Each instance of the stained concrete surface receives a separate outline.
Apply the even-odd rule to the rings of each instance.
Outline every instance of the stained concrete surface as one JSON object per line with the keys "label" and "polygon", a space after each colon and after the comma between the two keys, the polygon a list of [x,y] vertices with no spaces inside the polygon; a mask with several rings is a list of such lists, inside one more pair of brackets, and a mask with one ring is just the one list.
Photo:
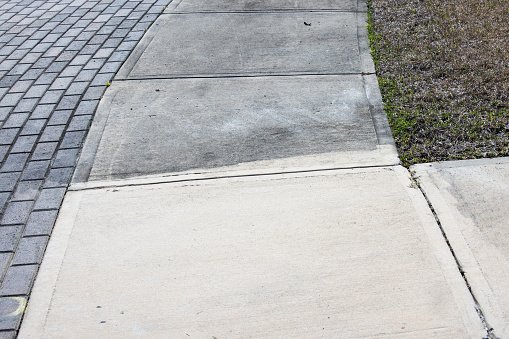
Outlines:
{"label": "stained concrete surface", "polygon": [[363,82],[362,76],[303,76],[297,77],[229,78],[217,79],[187,79],[120,82],[113,85],[108,94],[109,100],[100,108],[108,113],[108,120],[101,138],[90,179],[97,180],[228,166],[248,162],[345,151],[374,151],[379,144]]}
{"label": "stained concrete surface", "polygon": [[138,186],[136,180],[121,182],[125,186],[69,192],[67,196],[30,302],[19,338],[86,338],[95,337],[124,338],[137,336],[155,338],[216,337],[237,337],[290,338],[329,337],[482,338],[483,331],[472,300],[422,195],[410,182],[407,171],[400,167],[392,167],[222,179]]}
{"label": "stained concrete surface", "polygon": [[126,78],[152,78],[231,75],[314,74],[358,73],[371,71],[362,62],[363,53],[368,52],[359,46],[358,37],[358,14],[349,12],[286,12],[282,13],[216,13],[170,14],[161,16],[152,31],[153,37],[151,41],[146,41],[147,46]]}
{"label": "stained concrete surface", "polygon": [[332,10],[355,11],[359,9],[359,1],[355,0],[239,0],[235,1],[223,0],[210,0],[205,2],[198,0],[186,0],[182,1],[178,0],[178,5],[173,6],[166,11],[167,13],[178,12],[202,12],[217,11],[221,12],[238,11],[258,11],[281,10]]}
{"label": "stained concrete surface", "polygon": [[436,212],[474,292],[489,323],[495,330],[495,334],[502,338],[509,337],[509,266],[509,158],[457,161],[417,165],[412,168]]}

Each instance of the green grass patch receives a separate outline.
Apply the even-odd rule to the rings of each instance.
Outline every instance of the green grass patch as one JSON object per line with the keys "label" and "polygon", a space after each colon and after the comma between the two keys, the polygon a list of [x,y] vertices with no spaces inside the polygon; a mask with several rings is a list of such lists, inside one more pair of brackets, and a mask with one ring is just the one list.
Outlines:
{"label": "green grass patch", "polygon": [[509,2],[495,0],[451,2],[432,0],[368,0],[368,36],[386,112],[401,159],[405,166],[423,162],[488,157],[509,156],[509,51],[502,46],[509,46],[509,36],[506,32],[506,24],[509,20]]}

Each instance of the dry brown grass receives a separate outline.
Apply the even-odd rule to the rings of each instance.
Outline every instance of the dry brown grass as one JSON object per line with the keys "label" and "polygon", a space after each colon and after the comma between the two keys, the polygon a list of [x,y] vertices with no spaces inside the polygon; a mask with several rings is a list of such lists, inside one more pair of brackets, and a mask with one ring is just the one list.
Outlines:
{"label": "dry brown grass", "polygon": [[402,160],[407,165],[419,162],[509,155],[509,1],[503,0],[372,0],[370,4],[370,34],[373,52],[385,105]]}

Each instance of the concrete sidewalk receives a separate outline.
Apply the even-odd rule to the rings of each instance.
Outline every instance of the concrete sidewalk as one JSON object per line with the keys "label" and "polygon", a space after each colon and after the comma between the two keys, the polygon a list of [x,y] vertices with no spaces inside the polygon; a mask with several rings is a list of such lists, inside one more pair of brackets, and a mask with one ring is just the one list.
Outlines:
{"label": "concrete sidewalk", "polygon": [[424,195],[398,160],[386,120],[367,43],[365,4],[361,1],[236,1],[182,1],[173,2],[142,40],[102,100],[38,276],[19,337],[24,338],[148,337],[153,338],[326,337],[481,338],[489,334],[483,316],[463,277]]}
{"label": "concrete sidewalk", "polygon": [[509,272],[509,209],[509,158],[458,161],[416,165],[411,168],[438,217],[444,232],[489,324],[500,338],[509,337]]}

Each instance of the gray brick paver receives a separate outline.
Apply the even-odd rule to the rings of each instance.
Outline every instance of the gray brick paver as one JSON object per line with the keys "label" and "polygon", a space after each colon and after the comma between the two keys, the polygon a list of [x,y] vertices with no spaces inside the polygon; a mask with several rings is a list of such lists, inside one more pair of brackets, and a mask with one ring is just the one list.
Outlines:
{"label": "gray brick paver", "polygon": [[0,132],[0,145],[8,145],[12,144],[15,139],[19,129],[13,128],[15,129],[1,129]]}
{"label": "gray brick paver", "polygon": [[64,149],[58,151],[55,158],[53,163],[52,168],[71,167],[74,167],[79,153],[79,149]]}
{"label": "gray brick paver", "polygon": [[35,200],[39,192],[39,190],[42,185],[43,181],[41,180],[34,180],[30,181],[21,181],[18,185],[10,201],[20,201]]}
{"label": "gray brick paver", "polygon": [[37,98],[23,98],[15,107],[13,111],[15,113],[27,112],[31,112],[35,106],[37,104],[38,100]]}
{"label": "gray brick paver", "polygon": [[0,172],[15,172],[22,171],[29,158],[29,153],[12,153],[7,156],[7,157],[0,168]]}
{"label": "gray brick paver", "polygon": [[21,174],[21,172],[11,172],[7,173],[0,173],[0,192],[8,192],[13,191],[14,188]]}
{"label": "gray brick paver", "polygon": [[50,235],[55,221],[57,216],[58,210],[47,210],[45,211],[33,211],[30,216],[27,223],[23,234],[24,236],[43,235]]}
{"label": "gray brick paver", "polygon": [[44,179],[45,177],[50,164],[50,161],[30,161],[27,166],[24,170],[21,176],[21,180],[33,180]]}
{"label": "gray brick paver", "polygon": [[23,265],[19,266],[12,266],[8,268],[3,280],[2,284],[0,288],[0,296],[9,296],[24,295],[28,295],[33,283],[36,273],[38,269],[38,265]]}
{"label": "gray brick paver", "polygon": [[0,1],[0,230],[0,338],[14,338],[22,316],[12,317],[6,316],[15,299],[9,297],[26,298],[30,290],[64,195],[72,176],[77,159],[99,101],[110,82],[149,26],[164,9],[170,0],[155,0],[41,1]]}
{"label": "gray brick paver", "polygon": [[32,160],[48,160],[52,159],[53,155],[55,152],[58,145],[58,142],[46,142],[42,143],[38,143],[36,147],[32,155],[31,161]]}
{"label": "gray brick paver", "polygon": [[21,131],[20,136],[33,135],[37,135],[41,132],[44,127],[45,121],[44,119],[31,119],[33,120],[28,120]]}
{"label": "gray brick paver", "polygon": [[28,120],[30,114],[28,113],[19,113],[15,111],[8,117],[8,118],[4,123],[3,128],[13,128],[22,127],[24,124],[26,120]]}
{"label": "gray brick paver", "polygon": [[34,206],[34,210],[39,210],[58,209],[65,194],[66,188],[44,188],[41,192]]}
{"label": "gray brick paver", "polygon": [[22,232],[23,226],[21,225],[15,225],[11,226],[0,226],[0,251],[9,251],[13,252],[16,248],[18,242]]}
{"label": "gray brick paver", "polygon": [[35,144],[37,139],[37,135],[32,135],[28,136],[19,136],[16,141],[11,150],[11,153],[30,153],[32,150]]}
{"label": "gray brick paver", "polygon": [[26,222],[33,206],[33,201],[11,201],[7,206],[3,214],[3,216],[0,222],[1,225],[14,225],[27,223]]}
{"label": "gray brick paver", "polygon": [[48,236],[36,236],[34,237],[27,237],[21,238],[18,247],[14,256],[12,260],[13,265],[40,264],[45,249],[48,241]]}
{"label": "gray brick paver", "polygon": [[[0,328],[7,330],[16,330],[21,322],[22,314],[17,314],[15,311],[19,308],[20,298],[0,297],[0,314],[9,315],[0,318]],[[9,339],[11,338],[15,338],[17,332],[13,331],[8,331],[2,333],[3,338]]]}
{"label": "gray brick paver", "polygon": [[[59,129],[63,129],[66,127],[61,125],[66,125],[69,120],[71,116],[73,111],[71,110],[56,110],[52,115],[48,122],[47,126],[49,127],[46,128],[50,128],[49,126],[54,126],[59,125],[61,126],[59,127],[54,127]],[[49,141],[44,139],[41,141]]]}

